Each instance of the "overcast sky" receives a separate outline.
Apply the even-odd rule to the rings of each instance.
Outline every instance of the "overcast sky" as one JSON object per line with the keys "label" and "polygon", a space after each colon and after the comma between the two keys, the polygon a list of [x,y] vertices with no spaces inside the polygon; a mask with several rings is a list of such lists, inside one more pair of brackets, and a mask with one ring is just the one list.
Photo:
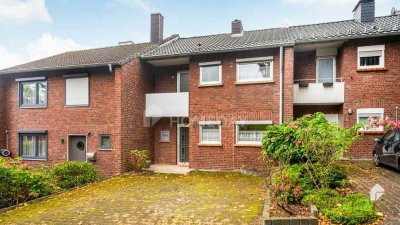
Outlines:
{"label": "overcast sky", "polygon": [[[120,41],[148,42],[149,38],[150,13],[161,12],[165,18],[165,37],[177,33],[184,37],[230,32],[230,22],[235,19],[241,19],[245,30],[261,29],[280,26],[307,24],[351,19],[353,9],[358,0],[197,0],[0,0],[0,68],[4,68],[18,64],[71,50],[101,47],[115,45]],[[376,0],[376,10],[377,16],[384,16],[389,14],[392,7],[400,8],[400,0]]]}

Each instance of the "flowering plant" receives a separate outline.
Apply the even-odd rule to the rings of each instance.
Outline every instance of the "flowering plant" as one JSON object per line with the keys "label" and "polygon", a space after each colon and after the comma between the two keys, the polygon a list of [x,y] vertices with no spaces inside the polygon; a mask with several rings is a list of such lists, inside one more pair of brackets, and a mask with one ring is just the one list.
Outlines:
{"label": "flowering plant", "polygon": [[386,130],[400,130],[400,121],[396,121],[387,116],[384,118],[380,118],[372,117],[373,116],[369,117],[364,127],[365,130],[371,130],[382,127]]}

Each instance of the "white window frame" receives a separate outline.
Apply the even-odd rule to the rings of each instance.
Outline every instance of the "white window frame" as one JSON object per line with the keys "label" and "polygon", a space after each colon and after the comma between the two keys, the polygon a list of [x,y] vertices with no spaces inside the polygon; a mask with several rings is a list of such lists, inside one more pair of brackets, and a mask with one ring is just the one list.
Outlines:
{"label": "white window frame", "polygon": [[[199,121],[199,132],[200,130],[199,137],[199,143],[202,144],[209,144],[213,145],[214,144],[218,145],[222,144],[222,136],[221,121]],[[205,125],[218,125],[219,127],[219,141],[203,141],[202,132],[203,126],[207,126]]]}
{"label": "white window frame", "polygon": [[[378,114],[380,115],[380,118],[384,118],[384,108],[360,108],[358,109],[357,110],[357,123],[359,123],[360,122],[359,117],[361,116],[365,117],[366,116],[371,117],[369,116],[374,116]],[[380,127],[370,130],[372,131],[383,131],[384,129],[385,128],[381,126]],[[364,128],[360,128],[360,131],[365,131],[365,129]]]}
{"label": "white window frame", "polygon": [[333,59],[333,79],[332,79],[335,84],[336,80],[336,56],[320,56],[316,58],[316,83],[318,83],[319,79],[319,60],[322,59]]}
{"label": "white window frame", "polygon": [[[212,62],[207,62],[199,63],[200,71],[200,86],[207,86],[222,85],[222,65],[221,61],[214,61]],[[202,79],[203,74],[202,73],[203,67],[208,67],[211,66],[218,66],[219,68],[219,81],[207,82],[203,82]]]}
{"label": "white window frame", "polygon": [[262,142],[256,142],[240,141],[238,140],[239,134],[239,126],[242,125],[272,125],[273,123],[273,122],[269,120],[264,120],[266,121],[236,121],[235,123],[235,127],[236,133],[235,131],[236,136],[235,140],[237,145],[260,145],[261,147]]}
{"label": "white window frame", "polygon": [[[273,71],[274,71],[273,62],[273,56],[270,56],[266,57],[261,57],[249,58],[237,59],[236,62],[236,83],[240,83],[267,82],[272,82],[274,78]],[[247,64],[256,63],[265,62],[268,61],[270,62],[270,78],[262,79],[251,79],[241,80],[239,79],[240,67],[241,64]]]}
{"label": "white window frame", "polygon": [[[385,45],[374,45],[372,46],[368,46],[358,47],[357,64],[357,68],[359,69],[384,68],[385,66]],[[369,51],[382,51],[382,55],[380,61],[380,65],[374,66],[361,66],[360,63],[361,63],[360,52],[366,52]]]}
{"label": "white window frame", "polygon": [[[189,75],[189,71],[178,71],[177,74],[177,91],[178,93],[182,92],[180,90],[180,86],[181,74],[184,73],[188,73]],[[189,78],[190,80],[190,77]],[[189,85],[190,87],[190,84]]]}

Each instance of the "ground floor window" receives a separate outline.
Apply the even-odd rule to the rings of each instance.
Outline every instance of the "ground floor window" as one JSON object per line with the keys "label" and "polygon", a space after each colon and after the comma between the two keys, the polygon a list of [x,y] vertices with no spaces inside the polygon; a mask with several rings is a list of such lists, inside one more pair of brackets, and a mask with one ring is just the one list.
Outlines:
{"label": "ground floor window", "polygon": [[36,133],[34,132],[19,132],[19,156],[24,159],[34,159],[45,160],[47,157],[48,148],[47,143],[47,132],[43,131],[41,131]]}
{"label": "ground floor window", "polygon": [[111,150],[112,148],[111,139],[111,135],[100,135],[99,138],[99,149],[102,150]]}
{"label": "ground floor window", "polygon": [[250,144],[261,145],[263,136],[264,136],[267,126],[272,124],[272,121],[237,121],[236,124],[236,143],[239,144]]}
{"label": "ground floor window", "polygon": [[201,121],[199,122],[200,128],[200,143],[203,144],[221,144],[221,122],[219,121]]}
{"label": "ground floor window", "polygon": [[[382,108],[359,108],[361,109],[357,109],[357,123],[365,122],[366,121],[371,117],[377,120],[378,120],[384,117],[384,109]],[[384,127],[382,126],[378,127],[370,127],[369,130],[382,131],[384,130]],[[360,129],[363,130],[365,130],[365,128]]]}

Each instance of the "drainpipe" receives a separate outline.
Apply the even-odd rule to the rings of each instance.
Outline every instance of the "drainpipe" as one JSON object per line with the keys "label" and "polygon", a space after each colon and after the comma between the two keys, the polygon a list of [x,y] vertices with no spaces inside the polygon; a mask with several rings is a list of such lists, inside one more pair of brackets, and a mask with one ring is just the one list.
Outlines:
{"label": "drainpipe", "polygon": [[279,102],[280,100],[279,107],[279,124],[282,124],[283,120],[283,51],[283,46],[281,46],[280,49],[280,66],[279,71],[280,69],[279,78],[280,82],[279,83],[280,85],[279,90]]}

